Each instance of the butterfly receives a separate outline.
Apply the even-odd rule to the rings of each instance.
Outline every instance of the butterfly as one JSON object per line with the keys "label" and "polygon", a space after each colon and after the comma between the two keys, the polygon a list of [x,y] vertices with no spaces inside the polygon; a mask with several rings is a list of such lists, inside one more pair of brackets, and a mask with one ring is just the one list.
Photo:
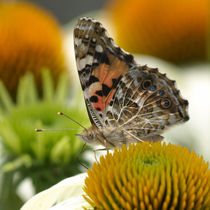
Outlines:
{"label": "butterfly", "polygon": [[160,141],[164,138],[160,134],[166,129],[171,126],[189,120],[187,109],[188,105],[188,101],[182,98],[179,91],[175,86],[175,81],[169,79],[166,75],[159,72],[157,68],[151,68],[145,65],[141,66],[136,63],[133,56],[116,45],[105,29],[102,24],[91,18],[83,17],[78,22],[74,29],[74,45],[76,62],[79,76],[89,117],[92,125],[89,129],[85,129],[79,137],[85,142],[89,144],[97,144],[102,145],[108,149],[116,147],[120,147],[124,144],[134,143],[146,141]]}

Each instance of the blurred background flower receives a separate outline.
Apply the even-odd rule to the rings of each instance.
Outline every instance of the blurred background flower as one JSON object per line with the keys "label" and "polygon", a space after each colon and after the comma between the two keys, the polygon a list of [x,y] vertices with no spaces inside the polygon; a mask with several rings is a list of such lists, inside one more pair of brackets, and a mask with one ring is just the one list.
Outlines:
{"label": "blurred background flower", "polygon": [[[210,140],[208,132],[210,123],[210,66],[209,25],[207,11],[207,0],[162,1],[130,0],[116,1],[102,0],[85,1],[81,0],[71,1],[32,0],[27,2],[17,1],[0,1],[0,77],[1,81],[0,106],[0,152],[1,156],[0,163],[0,177],[2,181],[0,185],[0,208],[7,210],[19,208],[23,201],[28,199],[33,194],[54,184],[59,180],[77,173],[82,170],[79,161],[74,161],[82,145],[80,141],[73,136],[77,131],[61,131],[42,133],[35,133],[34,129],[38,127],[53,128],[80,128],[68,120],[55,115],[59,111],[65,112],[81,123],[88,124],[88,120],[76,68],[75,61],[72,32],[78,18],[82,16],[90,16],[100,21],[117,43],[127,51],[134,53],[138,63],[142,65],[146,64],[151,67],[158,67],[162,73],[167,73],[170,79],[175,79],[184,98],[188,99],[190,120],[185,124],[172,128],[164,134],[166,142],[183,145],[203,156],[205,160],[210,161]],[[84,163],[89,157],[85,151],[80,160]],[[6,205],[3,200],[15,201]],[[49,69],[48,73],[43,73],[43,68]]]}
{"label": "blurred background flower", "polygon": [[207,40],[209,38],[207,35],[209,25],[207,24],[208,18],[208,1],[206,0],[201,1],[197,0],[171,0],[173,1],[161,0],[157,1],[151,0],[115,0],[108,3],[108,11],[116,31],[116,39],[119,44],[130,52],[151,55],[172,62],[179,64],[188,62],[203,61],[208,61],[207,47],[208,49]]}
{"label": "blurred background flower", "polygon": [[15,96],[19,79],[23,74],[29,71],[33,74],[38,87],[41,87],[41,68],[46,67],[50,69],[53,78],[56,83],[56,79],[60,73],[66,70],[64,54],[63,55],[62,36],[61,30],[55,18],[48,12],[47,12],[36,5],[28,2],[15,2],[1,1],[0,4],[0,66],[0,75],[1,79],[8,90],[15,99]]}

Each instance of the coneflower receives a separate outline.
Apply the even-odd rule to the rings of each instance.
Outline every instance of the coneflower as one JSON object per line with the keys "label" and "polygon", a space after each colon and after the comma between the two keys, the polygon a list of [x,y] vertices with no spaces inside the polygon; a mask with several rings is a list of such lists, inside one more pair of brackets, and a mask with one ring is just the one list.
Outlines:
{"label": "coneflower", "polygon": [[113,154],[109,153],[104,157],[101,157],[99,162],[94,163],[92,169],[88,170],[88,176],[85,181],[84,191],[87,194],[83,196],[91,205],[97,209],[132,209],[200,209],[210,209],[210,171],[208,168],[208,163],[204,162],[203,158],[190,151],[186,148],[170,144],[152,143],[154,144],[144,143],[140,143],[136,145],[131,145],[127,149],[124,145],[121,150],[115,150]]}
{"label": "coneflower", "polygon": [[29,71],[33,73],[36,83],[41,87],[41,70],[45,67],[51,70],[51,74],[55,82],[56,81],[60,73],[66,70],[62,44],[62,35],[59,26],[54,17],[44,10],[34,4],[25,2],[8,2],[4,1],[0,3],[0,74],[0,78],[4,83],[10,93],[15,97],[17,86],[18,86],[19,78]]}
{"label": "coneflower", "polygon": [[154,1],[148,0],[126,0],[122,1],[116,0],[114,1],[109,1],[108,10],[110,18],[116,29],[116,39],[119,45],[130,52],[150,55],[161,58],[168,61],[174,62],[179,64],[184,63],[198,61],[206,61],[209,57],[207,59],[209,48],[208,19],[209,11],[208,13],[209,4],[208,0],[198,1],[200,0],[184,0],[180,1],[174,0],[169,1],[165,0]]}

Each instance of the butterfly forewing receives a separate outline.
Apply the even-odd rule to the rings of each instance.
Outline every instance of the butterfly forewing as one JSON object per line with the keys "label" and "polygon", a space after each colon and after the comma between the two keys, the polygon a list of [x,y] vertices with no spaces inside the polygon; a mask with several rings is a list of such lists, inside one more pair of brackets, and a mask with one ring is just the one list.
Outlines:
{"label": "butterfly forewing", "polygon": [[133,56],[123,51],[118,47],[114,43],[112,38],[110,38],[107,32],[100,23],[93,20],[89,18],[83,18],[79,20],[79,21],[74,31],[74,41],[76,61],[79,75],[86,103],[89,113],[91,119],[99,128],[103,127],[104,117],[106,107],[108,106],[116,90],[116,88],[121,78],[127,73],[129,68],[134,65]]}

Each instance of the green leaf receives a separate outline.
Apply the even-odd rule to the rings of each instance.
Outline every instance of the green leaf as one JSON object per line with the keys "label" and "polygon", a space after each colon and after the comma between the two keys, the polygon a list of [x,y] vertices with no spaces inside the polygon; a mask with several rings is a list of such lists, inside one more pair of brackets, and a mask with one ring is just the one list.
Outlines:
{"label": "green leaf", "polygon": [[38,99],[38,94],[34,80],[34,78],[32,74],[31,73],[27,73],[26,75],[21,78],[20,77],[19,84],[17,94],[17,104],[20,105],[26,105],[35,103]]}
{"label": "green leaf", "polygon": [[46,140],[47,140],[45,136],[46,135],[42,135],[41,133],[36,135],[38,136],[37,137],[34,142],[31,143],[32,149],[35,155],[35,159],[36,159],[41,163],[43,163],[45,160],[47,156]]}
{"label": "green leaf", "polygon": [[17,103],[18,105],[22,105],[22,106],[27,104],[27,89],[28,91],[27,79],[25,75],[24,77],[20,78],[18,87],[17,92]]}
{"label": "green leaf", "polygon": [[24,166],[28,167],[32,165],[32,160],[30,156],[28,155],[23,155],[17,158],[12,161],[10,161],[1,166],[0,169],[1,172],[5,173],[9,172],[14,171]]}
{"label": "green leaf", "polygon": [[30,73],[28,73],[25,77],[25,78],[27,85],[27,89],[26,87],[27,93],[27,103],[33,104],[34,103],[38,100],[38,92],[35,84],[33,75]]}
{"label": "green leaf", "polygon": [[5,87],[2,81],[0,79],[0,104],[2,104],[4,109],[8,110],[12,108],[14,105],[11,98],[9,93]]}
{"label": "green leaf", "polygon": [[0,177],[0,187],[1,185],[0,192],[0,209],[3,210],[11,210],[20,209],[23,204],[23,202],[21,198],[18,195],[16,191],[16,186],[14,183],[14,173],[2,173]]}
{"label": "green leaf", "polygon": [[42,74],[42,80],[43,96],[44,100],[51,101],[53,100],[54,95],[54,91],[53,82],[52,78],[48,69],[43,69]]}
{"label": "green leaf", "polygon": [[52,149],[50,155],[50,160],[51,158],[52,162],[57,163],[61,162],[65,164],[66,163],[68,162],[70,156],[70,152],[71,150],[69,142],[70,140],[68,136],[65,136],[57,142]]}
{"label": "green leaf", "polygon": [[69,85],[68,86],[69,79],[67,74],[65,73],[64,73],[60,75],[56,90],[55,91],[55,98],[53,98],[57,101],[65,101],[66,99],[68,89]]}
{"label": "green leaf", "polygon": [[0,123],[0,135],[4,146],[8,149],[13,153],[16,155],[21,153],[20,141],[19,138],[15,132],[14,132],[12,127],[8,120],[2,120]]}

